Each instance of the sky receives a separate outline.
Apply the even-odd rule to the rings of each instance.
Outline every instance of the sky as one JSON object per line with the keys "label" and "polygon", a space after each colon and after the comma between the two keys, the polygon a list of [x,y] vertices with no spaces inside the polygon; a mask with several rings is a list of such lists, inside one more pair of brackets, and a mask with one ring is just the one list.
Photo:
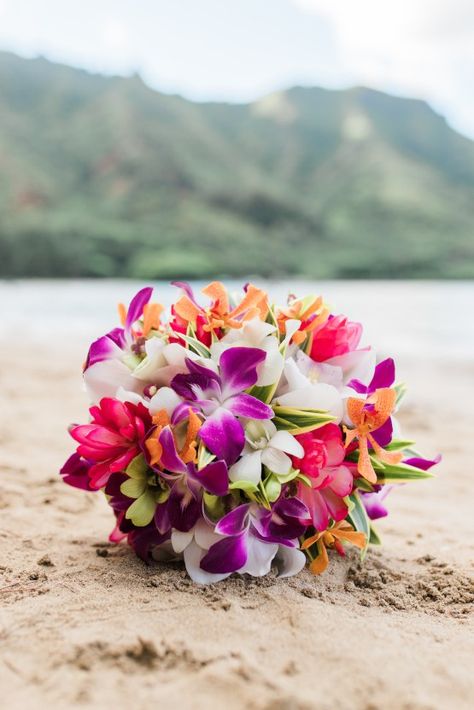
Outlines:
{"label": "sky", "polygon": [[136,71],[153,88],[199,100],[249,101],[273,91],[297,84],[339,88],[357,85],[368,86],[399,95],[425,99],[458,130],[474,138],[474,0],[80,0],[0,0],[0,47],[30,57],[39,55],[96,72],[128,75]]}

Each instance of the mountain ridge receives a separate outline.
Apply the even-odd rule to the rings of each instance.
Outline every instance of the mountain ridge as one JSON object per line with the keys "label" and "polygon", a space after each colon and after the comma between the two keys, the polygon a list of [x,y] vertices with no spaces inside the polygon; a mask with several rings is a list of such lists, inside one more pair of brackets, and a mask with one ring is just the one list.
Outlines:
{"label": "mountain ridge", "polygon": [[154,278],[258,274],[265,276],[296,275],[311,277],[474,277],[474,142],[458,133],[423,100],[394,97],[365,87],[339,90],[295,86],[248,103],[194,102],[175,94],[162,94],[147,86],[140,77],[107,77],[41,59],[24,59],[0,51],[0,276],[124,276]]}

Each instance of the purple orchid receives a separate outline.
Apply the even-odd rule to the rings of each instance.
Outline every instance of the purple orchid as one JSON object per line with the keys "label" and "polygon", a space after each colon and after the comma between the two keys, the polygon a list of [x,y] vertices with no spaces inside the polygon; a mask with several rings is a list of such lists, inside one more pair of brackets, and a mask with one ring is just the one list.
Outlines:
{"label": "purple orchid", "polygon": [[388,510],[383,504],[384,500],[386,497],[394,487],[390,485],[380,486],[382,485],[374,485],[374,492],[362,492],[361,498],[366,510],[368,516],[371,520],[375,520],[384,517],[388,516]]}
{"label": "purple orchid", "polygon": [[418,456],[407,459],[405,459],[403,463],[425,471],[436,465],[440,463],[443,457],[439,454],[433,459],[426,459]]}
{"label": "purple orchid", "polygon": [[131,350],[133,343],[132,325],[142,316],[144,307],[151,299],[153,288],[147,287],[142,289],[135,295],[130,303],[127,313],[124,328],[116,328],[93,342],[88,353],[84,370],[86,370],[93,365],[108,359],[119,358],[123,356],[124,351]]}
{"label": "purple orchid", "polygon": [[374,374],[370,383],[367,386],[357,379],[353,379],[348,382],[348,386],[355,390],[358,394],[373,394],[377,389],[391,387],[395,380],[395,364],[393,358],[387,358],[378,364],[375,368]]}
{"label": "purple orchid", "polygon": [[163,518],[157,521],[158,528],[162,531],[167,527],[172,527],[183,532],[189,531],[196,523],[201,514],[203,489],[217,496],[224,496],[228,491],[229,482],[227,465],[223,460],[213,461],[199,471],[194,463],[184,463],[177,453],[173,434],[169,426],[164,428],[159,437],[159,442],[162,448],[160,464],[164,470],[160,472],[160,476],[168,482],[171,487],[171,492],[165,504],[166,508],[166,520]]}
{"label": "purple orchid", "polygon": [[304,521],[308,514],[306,506],[296,498],[279,498],[270,511],[253,503],[240,505],[222,518],[215,527],[215,532],[226,537],[213,544],[201,561],[200,567],[208,573],[231,573],[237,571],[254,573],[259,566],[269,567],[280,545],[292,548],[297,547],[297,538],[302,535],[306,527]]}
{"label": "purple orchid", "polygon": [[173,424],[187,418],[190,407],[205,418],[199,433],[202,440],[210,451],[229,465],[234,464],[243,449],[245,441],[244,429],[237,417],[262,420],[273,418],[273,410],[268,405],[243,391],[254,385],[258,380],[257,367],[265,360],[266,352],[258,348],[234,347],[223,352],[219,361],[219,374],[194,362],[187,357],[186,362],[189,374],[177,374],[171,382],[171,386],[177,394],[183,398],[184,402],[178,406],[173,415]]}

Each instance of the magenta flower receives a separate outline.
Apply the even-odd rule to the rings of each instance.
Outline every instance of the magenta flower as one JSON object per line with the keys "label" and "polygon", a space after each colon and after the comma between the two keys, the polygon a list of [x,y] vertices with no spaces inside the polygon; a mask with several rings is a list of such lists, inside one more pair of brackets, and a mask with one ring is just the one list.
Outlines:
{"label": "magenta flower", "polygon": [[183,532],[189,531],[196,523],[201,514],[202,504],[202,491],[205,490],[217,496],[224,496],[228,491],[228,472],[226,463],[222,460],[214,461],[199,470],[193,462],[184,463],[177,452],[173,434],[169,426],[165,426],[160,434],[159,440],[162,450],[159,466],[165,470],[160,470],[159,474],[172,487],[166,503],[166,521],[163,517],[159,522],[159,528],[164,531],[165,527],[171,527]]}
{"label": "magenta flower", "polygon": [[317,362],[323,362],[335,357],[354,351],[357,347],[360,341],[362,333],[362,324],[350,321],[345,317],[340,315],[338,316],[330,316],[326,322],[314,332],[314,336],[310,354],[310,357]]}
{"label": "magenta flower", "polygon": [[336,425],[331,423],[305,434],[296,436],[297,441],[302,445],[305,452],[303,458],[292,457],[293,466],[311,479],[311,488],[301,481],[298,485],[298,496],[308,508],[311,522],[318,531],[325,530],[328,526],[330,518],[337,522],[345,518],[348,510],[343,498],[351,493],[353,486],[353,476],[350,470],[344,463],[345,449],[340,428]]}
{"label": "magenta flower", "polygon": [[90,347],[86,361],[85,370],[97,363],[108,359],[119,358],[123,356],[124,351],[131,350],[134,342],[132,327],[135,322],[142,316],[145,305],[149,303],[153,292],[153,288],[147,287],[139,291],[134,297],[130,303],[127,313],[124,328],[116,328],[94,341]]}
{"label": "magenta flower", "polygon": [[230,465],[236,461],[242,451],[245,441],[244,429],[237,417],[262,420],[273,418],[273,410],[267,405],[243,391],[254,385],[258,380],[257,366],[264,361],[266,355],[264,351],[257,348],[235,347],[222,352],[219,363],[219,374],[188,359],[186,364],[190,374],[177,374],[171,382],[171,386],[177,394],[183,398],[184,402],[178,406],[173,415],[173,423],[177,423],[188,416],[190,407],[204,418],[204,422],[199,432],[200,437],[210,451]]}
{"label": "magenta flower", "polygon": [[270,511],[253,503],[240,505],[222,518],[215,527],[215,532],[226,537],[212,545],[207,553],[201,560],[200,567],[207,572],[219,574],[239,571],[243,573],[248,572],[257,576],[267,572],[273,559],[277,553],[280,545],[291,548],[297,548],[299,536],[303,534],[306,526],[303,520],[307,518],[308,511],[304,504],[296,498],[279,498]]}
{"label": "magenta flower", "polygon": [[90,487],[94,490],[100,489],[106,484],[111,472],[124,471],[128,465],[141,451],[141,445],[146,433],[152,424],[151,417],[147,409],[141,404],[136,405],[128,402],[124,403],[111,398],[103,398],[98,406],[91,407],[90,412],[92,419],[91,423],[86,425],[75,425],[70,430],[70,434],[79,444],[76,453],[91,462],[88,474],[90,479]]}
{"label": "magenta flower", "polygon": [[89,472],[92,464],[93,463],[84,459],[77,453],[73,453],[67,460],[60,470],[60,474],[62,475],[64,482],[71,486],[84,490],[93,490],[90,485],[90,481]]}

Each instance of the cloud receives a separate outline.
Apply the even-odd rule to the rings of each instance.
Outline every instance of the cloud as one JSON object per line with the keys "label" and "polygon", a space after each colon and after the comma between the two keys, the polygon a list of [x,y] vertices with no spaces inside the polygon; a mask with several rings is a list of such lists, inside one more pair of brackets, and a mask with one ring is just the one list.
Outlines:
{"label": "cloud", "polygon": [[327,22],[333,34],[339,61],[352,81],[429,99],[438,107],[452,113],[460,127],[474,134],[474,102],[470,89],[474,82],[474,3],[469,0],[291,0],[300,10],[317,15]]}

